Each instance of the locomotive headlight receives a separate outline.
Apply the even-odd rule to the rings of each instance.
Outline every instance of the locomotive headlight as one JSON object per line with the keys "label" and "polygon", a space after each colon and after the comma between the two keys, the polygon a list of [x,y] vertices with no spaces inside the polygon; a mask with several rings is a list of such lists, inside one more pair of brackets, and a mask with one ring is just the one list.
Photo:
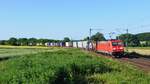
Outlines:
{"label": "locomotive headlight", "polygon": [[120,49],[123,49],[123,47],[120,47]]}
{"label": "locomotive headlight", "polygon": [[116,50],[116,48],[113,48],[113,50]]}

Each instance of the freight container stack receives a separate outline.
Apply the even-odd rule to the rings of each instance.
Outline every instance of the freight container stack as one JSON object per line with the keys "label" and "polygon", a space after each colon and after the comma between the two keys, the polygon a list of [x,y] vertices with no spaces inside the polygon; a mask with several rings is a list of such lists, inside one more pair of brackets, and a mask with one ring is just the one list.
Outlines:
{"label": "freight container stack", "polygon": [[65,45],[67,47],[72,47],[73,46],[72,42],[66,42]]}
{"label": "freight container stack", "polygon": [[[45,46],[49,46],[50,44],[48,41],[46,44],[45,42]],[[38,46],[39,46],[39,45],[38,44]]]}
{"label": "freight container stack", "polygon": [[52,47],[55,46],[53,42],[51,44]]}
{"label": "freight container stack", "polygon": [[82,41],[82,46],[83,44],[82,48],[87,49],[88,49],[88,41]]}
{"label": "freight container stack", "polygon": [[88,42],[90,41],[79,41],[75,40],[77,41],[67,42],[49,42],[45,43],[45,46],[54,47],[71,47],[85,49],[99,52],[104,53],[106,53],[112,55],[123,55],[124,51],[124,47],[122,41],[120,40],[115,40],[101,41],[96,42],[94,41]]}
{"label": "freight container stack", "polygon": [[60,42],[59,45],[60,43],[60,47],[65,47],[65,42]]}
{"label": "freight container stack", "polygon": [[83,46],[82,41],[78,41],[78,48],[83,48]]}
{"label": "freight container stack", "polygon": [[76,40],[74,43],[73,41],[73,46],[74,48],[78,48],[78,42]]}

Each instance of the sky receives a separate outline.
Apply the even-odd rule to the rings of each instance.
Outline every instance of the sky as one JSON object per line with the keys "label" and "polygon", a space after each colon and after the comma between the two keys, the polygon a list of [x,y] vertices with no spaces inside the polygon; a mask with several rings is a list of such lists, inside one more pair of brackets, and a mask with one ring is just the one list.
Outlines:
{"label": "sky", "polygon": [[129,33],[135,33],[133,34],[144,32],[150,32],[150,0],[0,0],[0,39],[8,39],[11,37],[22,38],[26,37],[27,38],[35,37],[36,38],[60,39],[62,39],[65,37],[69,37],[74,40],[83,39],[83,38],[88,36],[89,34],[89,30],[90,28],[95,29],[100,29],[98,30],[93,30],[91,34],[95,34],[97,32],[103,33],[106,38],[108,38],[110,32],[115,32],[113,36],[114,37],[119,34],[127,32],[125,30],[125,29],[129,28]]}

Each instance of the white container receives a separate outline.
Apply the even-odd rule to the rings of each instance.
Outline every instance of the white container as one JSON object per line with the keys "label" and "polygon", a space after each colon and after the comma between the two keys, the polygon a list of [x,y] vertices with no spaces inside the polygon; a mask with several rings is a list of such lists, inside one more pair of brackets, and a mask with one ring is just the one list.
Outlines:
{"label": "white container", "polygon": [[72,42],[66,42],[65,45],[67,47],[72,47],[73,43],[72,45]]}
{"label": "white container", "polygon": [[52,41],[51,46],[54,46],[54,43]]}
{"label": "white container", "polygon": [[75,48],[79,47],[77,46],[78,44],[77,43],[79,42],[73,42],[73,47]]}
{"label": "white container", "polygon": [[83,48],[83,46],[82,41],[78,41],[78,48]]}
{"label": "white container", "polygon": [[83,48],[86,49],[88,48],[88,41],[82,41]]}
{"label": "white container", "polygon": [[[45,46],[49,46],[49,45],[48,41],[46,44],[45,42]],[[38,47],[40,45],[39,43]]]}
{"label": "white container", "polygon": [[68,47],[69,47],[69,42],[65,42],[65,46]]}

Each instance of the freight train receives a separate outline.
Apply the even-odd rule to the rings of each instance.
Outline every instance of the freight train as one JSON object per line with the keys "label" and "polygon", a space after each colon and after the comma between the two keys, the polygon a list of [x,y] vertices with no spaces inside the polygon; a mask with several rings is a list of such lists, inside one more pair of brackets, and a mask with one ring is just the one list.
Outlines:
{"label": "freight train", "polygon": [[111,39],[112,40],[102,41],[96,41],[98,42],[92,41],[79,41],[65,42],[51,43],[46,43],[45,46],[50,46],[65,47],[71,47],[84,49],[94,51],[98,53],[101,53],[117,57],[120,57],[124,55],[124,46],[121,40]]}

